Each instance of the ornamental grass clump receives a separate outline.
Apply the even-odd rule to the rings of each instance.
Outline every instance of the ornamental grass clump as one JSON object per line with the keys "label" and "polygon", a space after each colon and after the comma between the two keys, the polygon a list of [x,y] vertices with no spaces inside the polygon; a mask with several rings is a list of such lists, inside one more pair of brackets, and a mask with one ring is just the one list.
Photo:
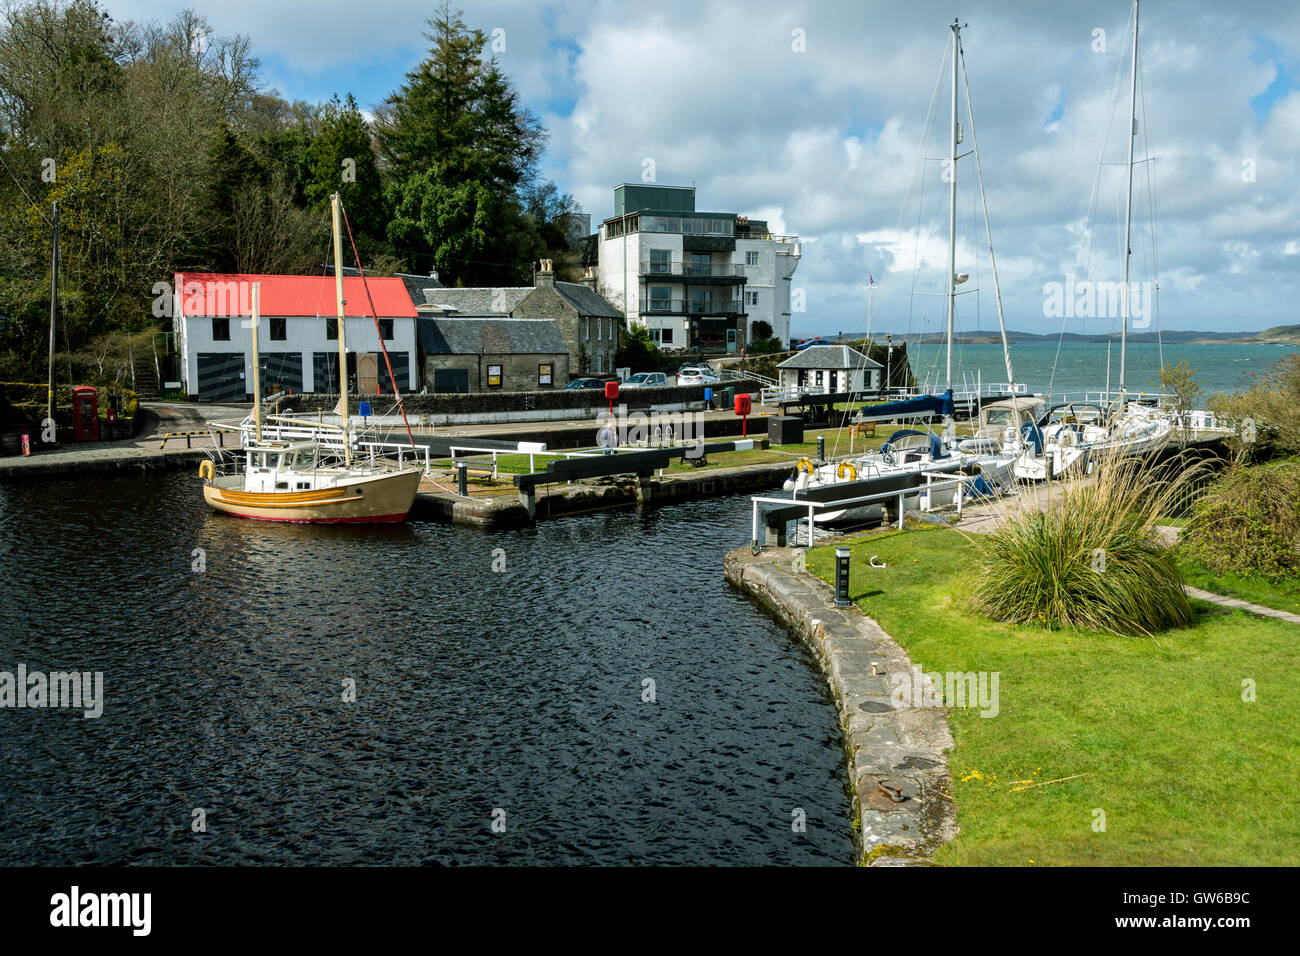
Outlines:
{"label": "ornamental grass clump", "polygon": [[1191,622],[1193,614],[1173,554],[1157,540],[1155,529],[1161,517],[1206,467],[1179,456],[1159,467],[1136,460],[1103,456],[1092,476],[1063,478],[1052,493],[1045,485],[1027,492],[991,533],[971,536],[977,556],[968,601],[973,610],[995,620],[1057,628],[1103,631],[1127,635],[1150,635]]}

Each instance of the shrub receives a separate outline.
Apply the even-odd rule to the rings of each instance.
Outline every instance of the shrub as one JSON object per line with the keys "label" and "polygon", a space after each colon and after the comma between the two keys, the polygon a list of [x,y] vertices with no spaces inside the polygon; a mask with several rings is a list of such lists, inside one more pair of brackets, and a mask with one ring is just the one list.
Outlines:
{"label": "shrub", "polygon": [[[1269,456],[1274,450],[1288,456],[1300,454],[1300,351],[1278,362],[1246,391],[1233,395],[1217,394],[1210,399],[1208,405],[1225,424],[1248,435],[1258,430],[1258,441],[1230,439],[1229,443],[1243,456]],[[1249,422],[1255,428],[1246,428]]]}
{"label": "shrub", "polygon": [[1232,572],[1261,577],[1274,581],[1300,575],[1300,459],[1288,459],[1261,465],[1237,465],[1226,472],[1197,503],[1181,537],[1181,547],[1187,556],[1208,569],[1219,573]]}
{"label": "shrub", "polygon": [[1173,554],[1156,540],[1154,529],[1174,499],[1203,471],[1204,464],[1178,459],[1156,470],[1140,460],[1103,459],[1095,476],[1063,479],[1058,495],[1044,503],[1027,492],[991,533],[972,536],[977,555],[968,598],[971,609],[988,617],[1010,623],[1145,636],[1190,623],[1192,613]]}

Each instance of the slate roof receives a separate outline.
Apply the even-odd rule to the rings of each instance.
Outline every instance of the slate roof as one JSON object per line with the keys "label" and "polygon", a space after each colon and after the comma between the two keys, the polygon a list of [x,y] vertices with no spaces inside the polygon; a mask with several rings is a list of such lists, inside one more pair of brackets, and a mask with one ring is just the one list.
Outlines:
{"label": "slate roof", "polygon": [[607,300],[594,290],[582,284],[556,281],[555,290],[583,316],[589,316],[622,318],[622,314]]}
{"label": "slate roof", "polygon": [[421,276],[397,273],[394,277],[402,280],[412,301],[417,307],[425,303],[425,289],[439,289],[443,287],[439,280],[431,276]]}
{"label": "slate roof", "polygon": [[882,368],[881,364],[870,358],[861,352],[846,345],[824,345],[809,347],[777,365],[778,368],[804,369],[863,369]]}
{"label": "slate roof", "polygon": [[421,316],[418,322],[421,343],[427,355],[495,353],[514,354],[563,354],[569,351],[555,321],[548,319],[496,318],[458,318]]}
{"label": "slate roof", "polygon": [[533,287],[478,287],[474,288],[435,288],[422,290],[419,298],[412,296],[417,305],[427,314],[436,311],[429,307],[446,306],[453,308],[459,314],[466,317],[488,317],[509,315],[533,291]]}

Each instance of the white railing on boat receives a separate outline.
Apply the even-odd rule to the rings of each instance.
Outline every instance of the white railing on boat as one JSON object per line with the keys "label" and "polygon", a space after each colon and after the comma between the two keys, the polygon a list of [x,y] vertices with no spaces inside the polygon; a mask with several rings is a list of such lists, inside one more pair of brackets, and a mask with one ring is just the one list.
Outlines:
{"label": "white railing on boat", "polygon": [[[316,443],[341,454],[344,446],[340,430],[336,427],[310,427],[264,424],[261,429],[263,440],[278,441],[304,441]],[[402,466],[407,458],[418,463],[422,460],[425,473],[431,473],[430,450],[427,446],[396,442],[354,440],[351,446],[367,456],[372,465],[376,460],[376,451],[380,450],[379,457],[391,457],[395,451],[398,467]],[[240,426],[241,445],[247,446],[252,439],[254,431],[252,424],[247,421]]]}

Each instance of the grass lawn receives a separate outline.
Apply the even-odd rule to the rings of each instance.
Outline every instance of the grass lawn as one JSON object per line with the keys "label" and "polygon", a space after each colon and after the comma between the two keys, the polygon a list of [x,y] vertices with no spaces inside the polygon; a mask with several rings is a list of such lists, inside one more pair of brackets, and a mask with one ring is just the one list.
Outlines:
{"label": "grass lawn", "polygon": [[[969,613],[958,604],[972,546],[956,530],[929,528],[872,535],[852,543],[851,596],[928,672],[1000,672],[999,714],[986,720],[974,709],[954,709],[949,718],[956,746],[949,758],[961,834],[936,852],[935,863],[950,865],[1295,865],[1300,863],[1300,787],[1295,769],[1300,762],[1300,690],[1294,678],[1300,627],[1234,612],[1226,614],[1198,602],[1195,625],[1150,639],[1005,626]],[[826,579],[833,579],[833,547],[811,550],[808,567]],[[1243,702],[1244,679],[1255,681],[1257,701]],[[1018,791],[1014,788],[1082,774],[1079,778]],[[1095,810],[1105,811],[1105,832],[1094,832]],[[873,554],[888,565],[883,570],[867,567]]]}
{"label": "grass lawn", "polygon": [[1300,580],[1287,582],[1271,582],[1265,579],[1232,573],[1221,574],[1211,571],[1188,559],[1180,557],[1178,562],[1188,584],[1204,590],[1236,598],[1275,609],[1300,613]]}

